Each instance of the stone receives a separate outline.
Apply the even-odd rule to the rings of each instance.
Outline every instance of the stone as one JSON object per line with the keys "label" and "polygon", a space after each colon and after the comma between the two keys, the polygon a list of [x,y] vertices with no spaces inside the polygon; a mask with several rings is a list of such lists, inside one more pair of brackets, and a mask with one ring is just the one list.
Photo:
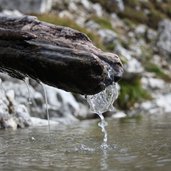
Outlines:
{"label": "stone", "polygon": [[107,29],[101,29],[98,31],[98,35],[103,39],[104,44],[108,44],[112,43],[116,40],[117,36],[117,35],[114,31]]}
{"label": "stone", "polygon": [[157,49],[161,55],[162,54],[164,57],[168,57],[171,58],[171,21],[169,19],[165,19],[159,23],[158,32],[158,37],[156,43]]}
{"label": "stone", "polygon": [[165,82],[161,79],[153,78],[149,78],[143,77],[141,80],[142,84],[146,87],[150,88],[151,89],[161,89],[161,90],[165,88]]}
{"label": "stone", "polygon": [[135,35],[139,38],[144,36],[146,31],[147,27],[146,25],[141,24],[137,26],[136,25],[135,32],[134,30]]}
{"label": "stone", "polygon": [[141,73],[145,70],[144,69],[142,65],[137,59],[132,56],[132,52],[124,48],[119,44],[117,44],[116,50],[118,54],[122,55],[125,59],[126,63],[124,64],[125,72],[125,76],[129,77],[130,74],[135,74],[133,75],[139,74],[137,75],[143,74]]}
{"label": "stone", "polygon": [[146,32],[146,37],[147,41],[153,42],[151,41],[156,41],[157,37],[157,32],[155,30],[148,28]]}
{"label": "stone", "polygon": [[18,127],[22,128],[27,127],[32,125],[32,123],[31,118],[26,106],[21,104],[17,106],[16,111],[15,109],[16,114],[15,114],[18,119]]}
{"label": "stone", "polygon": [[[70,92],[67,92],[63,90],[57,89],[56,88],[45,85],[44,86],[47,92],[47,96],[48,106],[50,117],[50,118],[54,118],[52,119],[56,120],[60,117],[61,119],[61,117],[73,119],[73,120],[77,118],[73,117],[79,112],[79,106],[77,102],[73,96]],[[44,106],[45,107],[46,107],[45,103]]]}
{"label": "stone", "polygon": [[85,23],[85,25],[88,29],[92,30],[96,30],[100,29],[100,25],[98,24],[94,21],[93,20],[89,20],[89,21]]}
{"label": "stone", "polygon": [[95,3],[95,5],[94,3],[92,7],[95,14],[96,15],[99,17],[102,17],[103,15],[103,11],[102,7],[99,3]]}
{"label": "stone", "polygon": [[15,9],[25,14],[29,14],[33,13],[35,14],[39,14],[47,12],[51,9],[52,5],[52,0],[23,0],[25,1],[21,0],[0,0],[0,5],[2,9],[14,10]]}

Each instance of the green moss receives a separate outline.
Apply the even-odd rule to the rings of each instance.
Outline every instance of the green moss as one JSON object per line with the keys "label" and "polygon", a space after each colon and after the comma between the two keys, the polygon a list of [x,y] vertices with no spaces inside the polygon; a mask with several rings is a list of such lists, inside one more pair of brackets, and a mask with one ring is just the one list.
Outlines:
{"label": "green moss", "polygon": [[112,26],[111,22],[105,18],[94,16],[92,16],[91,19],[97,23],[103,28],[105,29],[109,29],[112,30],[113,29]]}
{"label": "green moss", "polygon": [[106,44],[105,46],[107,51],[113,52],[115,50],[116,44],[114,43],[109,43],[111,44]]}
{"label": "green moss", "polygon": [[167,1],[164,3],[156,3],[156,9],[160,11],[169,17],[171,17],[171,0],[170,2],[168,1],[167,3]]}
{"label": "green moss", "polygon": [[89,0],[94,3],[97,3],[101,4],[101,5],[106,11],[110,13],[111,12],[117,11],[117,7],[115,3],[113,1],[109,0]]}
{"label": "green moss", "polygon": [[61,18],[55,15],[49,14],[43,14],[45,15],[41,15],[37,16],[39,20],[51,23],[57,25],[59,25],[69,27],[84,33],[88,36],[97,47],[103,50],[106,50],[105,46],[103,45],[102,41],[99,36],[94,33],[89,31],[86,29],[82,27],[81,27],[72,20],[67,18]]}
{"label": "green moss", "polygon": [[165,73],[163,70],[161,70],[163,69],[158,66],[152,63],[149,63],[145,65],[145,69],[149,72],[155,73],[156,77],[160,78],[166,81],[171,81],[171,76]]}
{"label": "green moss", "polygon": [[147,21],[147,17],[144,13],[142,10],[142,12],[140,11],[136,11],[135,9],[128,6],[126,6],[124,11],[123,12],[119,12],[118,15],[122,18],[126,18],[136,23],[146,23]]}
{"label": "green moss", "polygon": [[136,79],[128,80],[121,80],[120,84],[121,86],[120,94],[117,101],[119,108],[121,108],[123,110],[127,110],[134,106],[135,103],[138,103],[151,98],[150,94],[144,89],[142,87],[140,80],[140,78],[134,78]]}
{"label": "green moss", "polygon": [[124,2],[126,6],[129,6],[135,8],[135,7],[140,5],[140,1],[138,0],[127,0]]}
{"label": "green moss", "polygon": [[147,22],[148,26],[153,27],[151,28],[157,29],[158,27],[158,23],[163,19],[167,17],[159,11],[155,10],[152,10],[149,15],[148,17],[148,21]]}

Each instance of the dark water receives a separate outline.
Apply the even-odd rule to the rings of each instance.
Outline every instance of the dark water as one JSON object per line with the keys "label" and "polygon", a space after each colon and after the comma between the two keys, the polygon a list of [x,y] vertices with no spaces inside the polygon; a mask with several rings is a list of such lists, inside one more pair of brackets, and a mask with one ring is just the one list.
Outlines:
{"label": "dark water", "polygon": [[16,130],[18,131],[0,131],[0,171],[42,171],[46,170],[51,171],[82,171],[86,170],[93,171],[132,171],[136,170],[145,171],[171,171],[171,115],[165,115],[161,117],[146,117],[135,119],[128,119],[116,120],[109,118],[107,130],[108,132],[108,146],[105,148],[101,148],[101,145],[103,137],[101,130],[97,125],[98,120],[82,122],[67,126],[62,125],[54,127],[51,127],[51,132],[49,136],[48,132],[48,128],[44,127]]}

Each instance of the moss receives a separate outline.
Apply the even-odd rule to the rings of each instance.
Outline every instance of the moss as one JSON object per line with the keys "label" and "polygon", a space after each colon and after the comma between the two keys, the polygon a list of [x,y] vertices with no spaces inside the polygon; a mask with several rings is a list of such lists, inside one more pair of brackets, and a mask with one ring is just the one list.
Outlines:
{"label": "moss", "polygon": [[146,71],[150,72],[155,73],[156,77],[160,78],[166,81],[171,81],[171,76],[165,73],[162,69],[163,68],[161,68],[158,66],[152,63],[149,63],[145,65],[145,67]]}
{"label": "moss", "polygon": [[111,22],[105,18],[101,17],[93,16],[90,18],[97,23],[103,28],[105,29],[109,29],[112,30],[113,29],[112,26]]}
{"label": "moss", "polygon": [[148,21],[147,22],[148,26],[153,28],[156,29],[158,28],[158,23],[163,19],[167,17],[159,11],[155,10],[152,10],[149,15],[148,17]]}
{"label": "moss", "polygon": [[102,41],[99,36],[94,33],[89,31],[86,29],[82,27],[81,27],[72,20],[67,18],[61,18],[55,15],[49,14],[45,14],[43,15],[39,15],[37,16],[39,20],[51,23],[57,25],[59,25],[69,27],[77,30],[86,34],[98,48],[103,49],[101,50],[106,50],[105,46],[103,45]]}
{"label": "moss", "polygon": [[140,1],[138,0],[126,0],[125,3],[126,6],[129,6],[135,8],[135,7],[140,5]]}
{"label": "moss", "polygon": [[113,43],[107,44],[105,46],[107,51],[113,52],[115,49],[116,45],[113,41]]}
{"label": "moss", "polygon": [[156,3],[156,9],[160,11],[169,17],[171,17],[171,2],[167,1],[169,2],[166,1],[165,3]]}
{"label": "moss", "polygon": [[144,13],[143,11],[136,11],[135,9],[128,6],[126,6],[124,11],[117,14],[122,18],[126,18],[136,23],[146,23],[148,18],[147,17]]}
{"label": "moss", "polygon": [[120,109],[125,110],[127,110],[134,106],[135,103],[137,103],[141,102],[145,100],[151,99],[151,97],[149,93],[144,89],[142,87],[140,80],[140,78],[136,78],[133,80],[121,80],[120,84],[121,86],[120,94],[118,98],[117,103]]}
{"label": "moss", "polygon": [[110,13],[118,10],[117,9],[116,3],[113,2],[115,1],[107,0],[89,0],[94,3],[97,3],[101,4],[101,5],[106,11]]}

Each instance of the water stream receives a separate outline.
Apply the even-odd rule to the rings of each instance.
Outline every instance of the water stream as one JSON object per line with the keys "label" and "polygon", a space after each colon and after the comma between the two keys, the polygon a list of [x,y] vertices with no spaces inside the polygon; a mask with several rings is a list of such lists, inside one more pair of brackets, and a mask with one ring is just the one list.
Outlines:
{"label": "water stream", "polygon": [[50,118],[49,114],[48,105],[47,92],[45,85],[42,83],[41,84],[43,88],[45,101],[46,107],[45,105],[46,109],[46,113],[48,122],[49,136],[50,134]]}
{"label": "water stream", "polygon": [[103,113],[107,111],[113,111],[114,109],[113,104],[116,99],[117,99],[118,95],[118,90],[117,85],[118,84],[114,83],[113,84],[109,86],[104,90],[94,95],[89,95],[86,97],[88,102],[90,106],[90,110],[95,113],[97,113],[100,118],[101,121],[98,124],[99,127],[101,127],[101,130],[104,135],[103,142],[101,146],[105,148],[107,147],[107,143],[108,137],[107,131],[106,129],[107,123],[104,118]]}
{"label": "water stream", "polygon": [[28,105],[31,105],[32,103],[31,94],[29,86],[29,78],[25,77],[24,81],[26,85],[28,92]]}

